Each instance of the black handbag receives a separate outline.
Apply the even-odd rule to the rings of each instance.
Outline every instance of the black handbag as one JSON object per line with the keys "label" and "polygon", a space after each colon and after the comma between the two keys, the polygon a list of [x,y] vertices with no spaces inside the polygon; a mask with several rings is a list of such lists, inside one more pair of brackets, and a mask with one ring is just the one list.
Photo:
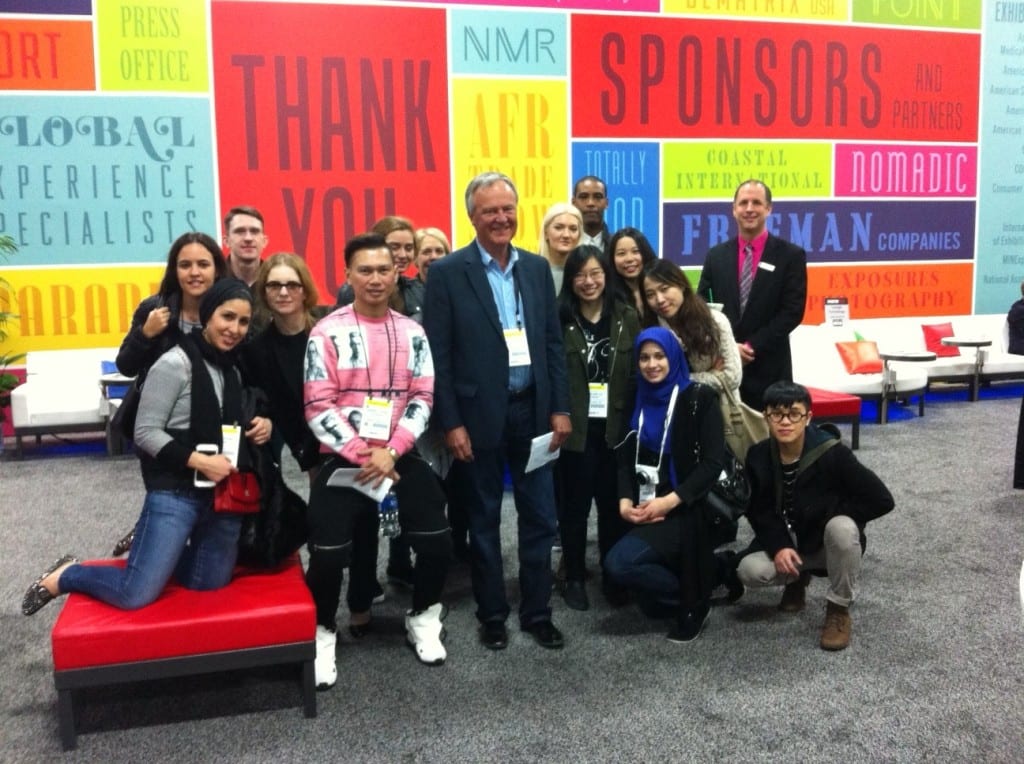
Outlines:
{"label": "black handbag", "polygon": [[704,517],[709,536],[715,547],[730,543],[736,539],[739,518],[744,514],[749,503],[751,491],[742,463],[731,451],[727,448],[725,466],[718,479],[713,485],[704,499]]}
{"label": "black handbag", "polygon": [[141,396],[141,392],[144,375],[140,373],[132,382],[124,396],[121,403],[115,411],[111,418],[111,429],[120,434],[123,439],[134,441],[134,432]]}

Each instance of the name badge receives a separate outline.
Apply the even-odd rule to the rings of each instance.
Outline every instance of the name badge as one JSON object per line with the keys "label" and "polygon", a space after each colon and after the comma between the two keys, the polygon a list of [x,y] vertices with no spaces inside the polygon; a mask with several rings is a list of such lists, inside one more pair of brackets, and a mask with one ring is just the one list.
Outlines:
{"label": "name badge", "polygon": [[773,272],[776,268],[775,264],[761,260],[759,263],[758,267],[769,272]]}
{"label": "name badge", "polygon": [[393,404],[391,400],[367,396],[364,401],[359,429],[359,436],[365,440],[388,441],[390,437],[393,411]]}
{"label": "name badge", "polygon": [[608,390],[608,385],[605,383],[588,383],[589,397],[588,418],[607,418]]}
{"label": "name badge", "polygon": [[239,451],[242,434],[241,427],[236,425],[222,425],[222,441],[223,445],[221,453],[231,462],[232,466],[237,468]]}
{"label": "name badge", "polygon": [[510,367],[525,366],[530,365],[530,354],[525,330],[520,328],[514,329],[505,329],[503,332],[508,351]]}

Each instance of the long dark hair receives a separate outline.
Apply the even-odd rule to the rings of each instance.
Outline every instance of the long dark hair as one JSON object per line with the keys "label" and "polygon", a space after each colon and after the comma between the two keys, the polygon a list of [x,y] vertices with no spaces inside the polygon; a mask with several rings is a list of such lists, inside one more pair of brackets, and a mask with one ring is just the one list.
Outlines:
{"label": "long dark hair", "polygon": [[174,295],[180,296],[181,290],[177,272],[177,259],[182,249],[189,244],[199,244],[208,250],[213,260],[215,272],[215,280],[223,278],[227,271],[226,260],[217,242],[212,237],[205,233],[192,231],[179,236],[171,245],[164,274],[159,287],[158,293],[165,302]]}
{"label": "long dark hair", "polygon": [[[645,235],[638,229],[631,227],[624,227],[615,232],[608,241],[605,254],[610,268],[610,283],[615,293],[630,304],[633,304],[631,289],[616,269],[614,255],[618,242],[623,238],[627,237],[633,239],[641,254],[643,267],[656,260],[657,256],[653,247]],[[642,272],[641,274],[641,293],[642,291]]]}
{"label": "long dark hair", "polygon": [[[648,279],[654,282],[677,287],[682,291],[683,301],[679,311],[673,316],[666,319],[669,326],[682,342],[688,354],[715,357],[721,354],[718,338],[717,326],[708,305],[701,296],[697,295],[685,274],[677,265],[665,260],[656,260],[645,267],[641,280],[641,288],[644,292],[644,282]],[[655,316],[653,310],[648,310],[648,315]],[[658,323],[656,317],[652,323]]]}
{"label": "long dark hair", "polygon": [[558,307],[560,319],[563,325],[572,321],[580,312],[580,301],[573,289],[573,283],[575,278],[590,259],[595,259],[604,273],[605,279],[605,286],[602,296],[602,316],[609,315],[614,301],[615,295],[609,283],[610,273],[610,268],[606,258],[599,248],[591,245],[582,245],[573,249],[568,255],[563,267],[563,280],[561,290],[558,296]]}

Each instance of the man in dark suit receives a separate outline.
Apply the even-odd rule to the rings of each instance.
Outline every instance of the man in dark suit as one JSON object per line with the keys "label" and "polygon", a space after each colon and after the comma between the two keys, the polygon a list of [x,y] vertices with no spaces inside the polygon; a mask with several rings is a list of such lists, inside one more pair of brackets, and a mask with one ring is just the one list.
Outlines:
{"label": "man in dark suit", "polygon": [[512,478],[518,519],[520,604],[520,626],[546,648],[561,648],[564,639],[551,620],[550,598],[552,587],[550,552],[557,531],[551,465],[524,473],[532,438],[553,431],[552,451],[558,448],[571,431],[565,358],[548,262],[538,256],[516,248],[510,243],[517,230],[517,192],[510,177],[489,171],[474,178],[466,189],[466,206],[477,236],[472,243],[431,265],[424,308],[424,323],[435,363],[435,414],[453,456],[466,463],[473,584],[482,644],[496,650],[508,646],[505,621],[510,611],[506,596],[501,553],[500,518],[503,493],[503,466],[507,462]]}
{"label": "man in dark suit", "polygon": [[697,290],[708,302],[718,302],[729,320],[738,345],[743,365],[743,377],[740,390],[742,401],[761,411],[763,391],[772,383],[781,380],[792,381],[792,362],[788,335],[802,320],[805,308],[807,286],[806,253],[803,249],[773,235],[766,230],[766,222],[772,208],[771,190],[761,181],[751,179],[740,184],[734,195],[733,214],[738,226],[738,236],[714,247],[707,253]]}

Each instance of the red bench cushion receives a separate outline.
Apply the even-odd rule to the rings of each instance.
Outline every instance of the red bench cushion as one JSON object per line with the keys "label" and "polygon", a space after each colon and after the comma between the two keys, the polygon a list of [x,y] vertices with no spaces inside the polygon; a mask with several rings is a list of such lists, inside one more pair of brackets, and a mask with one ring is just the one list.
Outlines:
{"label": "red bench cushion", "polygon": [[[86,595],[71,593],[54,625],[51,637],[54,666],[56,671],[310,641],[315,638],[315,608],[297,556],[272,571],[238,569],[229,586],[213,591],[193,591],[171,582],[154,603],[138,610],[125,611],[100,602]],[[123,565],[125,561],[97,561],[89,564],[112,564]]]}
{"label": "red bench cushion", "polygon": [[822,418],[830,416],[856,416],[860,414],[862,400],[855,395],[816,388],[807,388],[811,396],[812,402],[812,411],[814,415]]}

